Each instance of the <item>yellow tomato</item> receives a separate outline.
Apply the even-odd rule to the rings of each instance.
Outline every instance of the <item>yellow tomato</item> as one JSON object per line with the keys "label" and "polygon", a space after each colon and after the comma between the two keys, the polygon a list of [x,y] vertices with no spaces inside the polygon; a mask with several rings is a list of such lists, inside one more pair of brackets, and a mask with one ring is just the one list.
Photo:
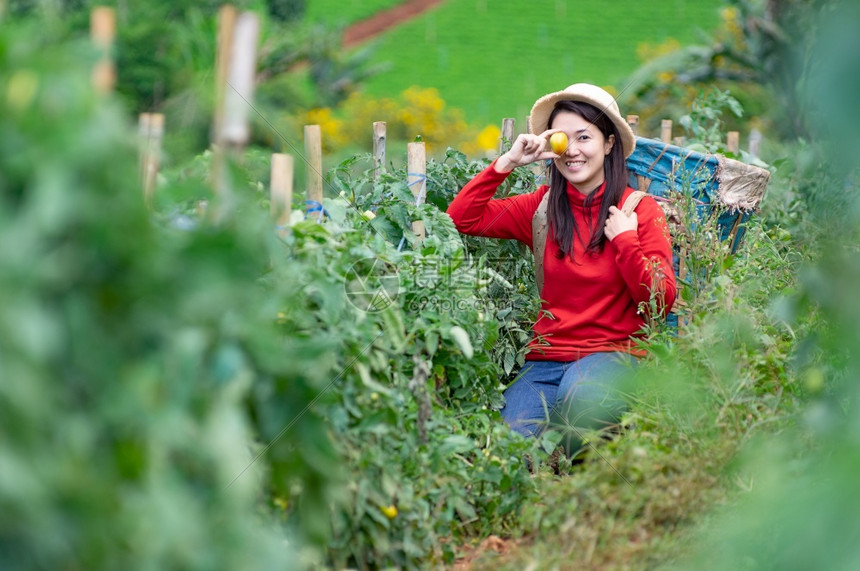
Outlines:
{"label": "yellow tomato", "polygon": [[380,507],[380,509],[385,516],[389,519],[394,519],[398,513],[397,509],[393,504],[388,506]]}
{"label": "yellow tomato", "polygon": [[558,132],[553,134],[550,138],[550,144],[551,150],[555,153],[559,155],[563,154],[566,150],[568,146],[568,138],[566,134],[562,132]]}

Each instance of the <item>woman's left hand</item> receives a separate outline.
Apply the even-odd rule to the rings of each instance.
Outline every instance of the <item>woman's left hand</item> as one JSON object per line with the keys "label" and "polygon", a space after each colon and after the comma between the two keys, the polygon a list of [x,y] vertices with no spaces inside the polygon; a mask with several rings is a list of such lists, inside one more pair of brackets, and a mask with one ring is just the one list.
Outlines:
{"label": "woman's left hand", "polygon": [[622,211],[615,206],[610,206],[609,211],[609,215],[606,221],[604,229],[605,236],[611,241],[618,235],[624,232],[638,229],[638,217],[634,211],[630,216],[625,215]]}

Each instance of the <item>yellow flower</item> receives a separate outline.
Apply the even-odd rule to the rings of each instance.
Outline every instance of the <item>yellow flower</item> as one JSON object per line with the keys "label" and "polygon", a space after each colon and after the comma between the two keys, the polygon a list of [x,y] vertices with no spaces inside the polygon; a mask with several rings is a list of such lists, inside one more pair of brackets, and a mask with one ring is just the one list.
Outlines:
{"label": "yellow flower", "polygon": [[637,56],[640,61],[644,62],[652,60],[664,55],[677,51],[680,47],[680,42],[673,38],[669,38],[661,43],[656,45],[648,43],[640,43],[637,47]]}
{"label": "yellow flower", "polygon": [[736,7],[732,6],[722,8],[721,13],[721,18],[723,22],[723,27],[728,34],[729,38],[736,43],[742,46],[745,44],[744,32],[739,11]]}
{"label": "yellow flower", "polygon": [[727,22],[736,21],[738,18],[738,11],[737,7],[733,6],[726,6],[721,9],[721,17],[723,21]]}
{"label": "yellow flower", "polygon": [[477,146],[480,150],[493,150],[497,148],[501,134],[500,128],[496,125],[488,125],[477,135],[475,142]]}

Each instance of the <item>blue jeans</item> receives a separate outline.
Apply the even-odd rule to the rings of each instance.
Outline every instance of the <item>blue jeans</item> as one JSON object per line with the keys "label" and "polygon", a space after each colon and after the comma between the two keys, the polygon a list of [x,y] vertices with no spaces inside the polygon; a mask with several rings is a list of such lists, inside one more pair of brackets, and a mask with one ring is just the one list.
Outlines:
{"label": "blue jeans", "polygon": [[569,453],[577,450],[582,446],[581,433],[586,431],[604,428],[617,422],[626,407],[621,385],[626,376],[632,371],[638,359],[628,354],[620,352],[593,353],[573,362],[541,361],[529,361],[523,367],[518,378],[505,392],[506,404],[501,411],[502,418],[517,432],[528,437],[538,435],[547,428],[560,429],[565,436],[565,446]]}

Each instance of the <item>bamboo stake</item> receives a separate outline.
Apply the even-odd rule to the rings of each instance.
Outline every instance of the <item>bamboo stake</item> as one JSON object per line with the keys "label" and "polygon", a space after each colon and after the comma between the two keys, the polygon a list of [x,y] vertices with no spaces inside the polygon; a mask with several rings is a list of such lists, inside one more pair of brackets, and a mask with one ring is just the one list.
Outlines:
{"label": "bamboo stake", "polygon": [[686,138],[683,136],[675,136],[677,137],[673,137],[673,144],[676,146],[680,147],[684,147],[686,143]]}
{"label": "bamboo stake", "polygon": [[739,151],[739,131],[729,131],[727,134],[726,151],[737,154]]}
{"label": "bamboo stake", "polygon": [[749,153],[754,157],[759,157],[761,141],[762,141],[762,136],[761,132],[757,129],[753,128],[750,133],[749,138]]}
{"label": "bamboo stake", "polygon": [[671,119],[665,119],[661,121],[661,141],[665,143],[670,143],[672,139],[672,127],[673,123]]}
{"label": "bamboo stake", "polygon": [[[413,142],[407,144],[407,183],[413,195],[416,199],[416,206],[423,204],[426,197],[426,155],[424,142]],[[413,231],[419,241],[425,239],[425,229],[422,220],[417,220],[412,223]]]}
{"label": "bamboo stake", "polygon": [[90,15],[90,22],[91,40],[99,51],[99,59],[92,71],[91,81],[96,91],[100,93],[107,93],[112,91],[116,83],[116,68],[111,56],[116,30],[115,12],[112,8],[101,6],[93,9]]}
{"label": "bamboo stake", "polygon": [[153,197],[157,186],[157,177],[160,165],[161,150],[164,131],[164,115],[159,113],[149,114],[147,136],[145,145],[143,169],[143,185],[144,199],[147,206],[151,206]]}
{"label": "bamboo stake", "polygon": [[633,132],[634,136],[638,136],[639,119],[638,115],[631,114],[626,116],[626,120]]}
{"label": "bamboo stake", "polygon": [[502,120],[501,133],[499,147],[499,156],[500,156],[510,149],[514,138],[515,119],[511,118],[505,118]]}
{"label": "bamboo stake", "polygon": [[106,6],[101,6],[93,8],[90,17],[91,38],[95,46],[106,51],[111,49],[115,35],[116,30],[114,9]]}
{"label": "bamboo stake", "polygon": [[215,67],[215,111],[213,123],[213,139],[216,143],[220,143],[224,110],[224,98],[233,43],[233,37],[237,14],[235,8],[230,5],[225,5],[219,8],[217,30],[217,47]]}
{"label": "bamboo stake", "polygon": [[251,12],[243,12],[231,22],[232,12],[228,9],[220,13],[217,63],[219,67],[216,71],[216,95],[221,94],[220,108],[216,108],[214,123],[214,153],[212,166],[215,191],[222,201],[222,206],[213,213],[216,218],[223,216],[228,205],[230,190],[226,153],[238,157],[243,147],[250,139],[249,117],[253,102],[259,30],[259,17]]}
{"label": "bamboo stake", "polygon": [[253,98],[257,57],[257,47],[259,32],[259,17],[251,12],[243,12],[236,20],[233,33],[233,44],[230,56],[224,95],[224,113],[220,139],[224,143],[240,146],[245,145],[250,137],[249,117]]}
{"label": "bamboo stake", "polygon": [[291,214],[294,172],[294,159],[292,155],[281,153],[273,153],[271,159],[270,207],[271,216],[275,222],[279,235],[284,236],[286,232],[286,228],[289,224]]}
{"label": "bamboo stake", "polygon": [[304,128],[305,146],[305,157],[308,165],[307,176],[308,187],[307,188],[307,212],[319,211],[319,215],[318,219],[322,220],[323,213],[322,209],[323,189],[322,158],[321,129],[319,125],[306,125]]}
{"label": "bamboo stake", "polygon": [[379,175],[385,167],[386,153],[386,122],[382,121],[373,122],[373,146],[374,168],[374,172],[373,176],[374,180],[378,179]]}
{"label": "bamboo stake", "polygon": [[138,153],[139,177],[142,187],[144,186],[147,155],[151,118],[151,113],[140,113],[138,125]]}

